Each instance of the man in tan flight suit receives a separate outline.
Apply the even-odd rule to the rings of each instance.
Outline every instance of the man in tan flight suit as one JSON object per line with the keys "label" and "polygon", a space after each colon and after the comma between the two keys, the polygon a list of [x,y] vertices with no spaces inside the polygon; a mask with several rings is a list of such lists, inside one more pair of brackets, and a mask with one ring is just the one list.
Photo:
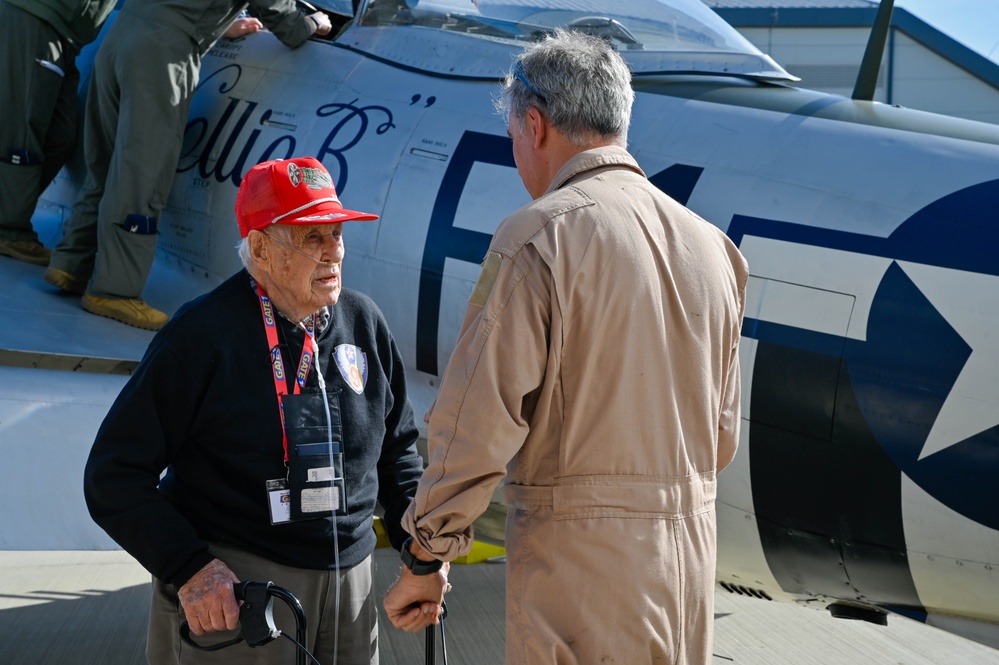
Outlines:
{"label": "man in tan flight suit", "polygon": [[[461,333],[429,417],[430,463],[402,525],[413,536],[408,551],[418,560],[450,561],[470,550],[473,520],[485,510],[497,484],[506,476],[507,526],[506,663],[537,665],[543,663],[708,663],[711,659],[716,536],[716,474],[732,460],[737,446],[740,418],[739,342],[748,264],[726,235],[653,187],[625,147],[633,95],[630,72],[620,56],[602,39],[562,31],[525,51],[506,80],[500,105],[507,113],[517,169],[534,201],[505,220],[496,231],[468,306]],[[437,620],[426,601],[440,600],[440,576],[417,576],[405,568],[383,602],[393,625],[414,632]]]}

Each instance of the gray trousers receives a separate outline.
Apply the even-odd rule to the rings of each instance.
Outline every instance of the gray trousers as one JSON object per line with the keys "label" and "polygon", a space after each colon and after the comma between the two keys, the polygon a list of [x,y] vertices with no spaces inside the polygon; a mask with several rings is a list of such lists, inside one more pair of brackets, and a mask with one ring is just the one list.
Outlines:
{"label": "gray trousers", "polygon": [[63,230],[64,236],[55,251],[49,265],[89,281],[88,294],[106,298],[140,298],[154,259],[158,233],[146,222],[136,224],[135,219],[158,221],[166,204],[175,174],[190,106],[200,73],[200,56],[189,37],[173,27],[148,21],[122,10],[98,50],[87,95],[84,125],[84,147],[87,169],[85,185]]}
{"label": "gray trousers", "polygon": [[0,1],[0,240],[38,240],[30,219],[40,195],[72,155],[76,141],[77,91],[79,80],[74,51],[50,25],[26,11]]}
{"label": "gray trousers", "polygon": [[[342,571],[309,570],[285,566],[232,547],[214,545],[211,552],[229,567],[243,581],[271,582],[290,591],[302,604],[307,620],[307,648],[322,665],[378,665],[377,614],[373,584],[373,560],[371,556],[355,567]],[[185,617],[173,586],[164,584],[154,578],[147,644],[147,660],[150,665],[293,665],[296,661],[296,648],[285,636],[255,648],[248,647],[245,642],[213,652],[200,651],[181,641],[178,630]],[[296,638],[295,617],[282,600],[274,598],[274,622],[277,628],[291,637]],[[239,632],[221,632],[192,638],[199,644],[208,645],[233,639]],[[338,598],[336,592],[337,577],[340,585]]]}

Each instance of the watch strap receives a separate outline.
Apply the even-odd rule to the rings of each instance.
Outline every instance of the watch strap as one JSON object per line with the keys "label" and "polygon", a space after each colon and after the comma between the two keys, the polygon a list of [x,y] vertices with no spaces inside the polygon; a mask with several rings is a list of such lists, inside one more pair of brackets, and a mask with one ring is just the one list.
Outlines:
{"label": "watch strap", "polygon": [[413,539],[410,537],[404,541],[400,550],[400,556],[404,566],[410,570],[413,575],[421,576],[428,575],[435,573],[441,569],[443,565],[442,561],[435,559],[432,561],[423,561],[417,558],[410,552],[409,548]]}

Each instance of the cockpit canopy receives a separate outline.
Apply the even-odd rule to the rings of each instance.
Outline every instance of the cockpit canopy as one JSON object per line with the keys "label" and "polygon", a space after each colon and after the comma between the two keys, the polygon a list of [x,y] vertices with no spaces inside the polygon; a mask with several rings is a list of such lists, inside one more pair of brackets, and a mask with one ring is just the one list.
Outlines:
{"label": "cockpit canopy", "polygon": [[699,0],[481,0],[363,0],[355,23],[337,42],[393,63],[430,73],[461,78],[499,78],[508,71],[513,53],[526,43],[542,39],[557,27],[569,27],[608,39],[628,61],[635,76],[670,73],[718,75],[786,81],[797,80],[739,34]]}

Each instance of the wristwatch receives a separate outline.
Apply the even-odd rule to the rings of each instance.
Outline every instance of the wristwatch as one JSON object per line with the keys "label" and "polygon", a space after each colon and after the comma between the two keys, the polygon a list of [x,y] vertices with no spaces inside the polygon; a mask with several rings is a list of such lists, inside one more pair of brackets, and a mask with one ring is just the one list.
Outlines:
{"label": "wristwatch", "polygon": [[413,575],[421,576],[433,574],[441,569],[443,565],[442,560],[425,561],[419,560],[410,552],[409,547],[413,539],[410,537],[403,542],[400,552],[401,559],[406,568],[410,570]]}

